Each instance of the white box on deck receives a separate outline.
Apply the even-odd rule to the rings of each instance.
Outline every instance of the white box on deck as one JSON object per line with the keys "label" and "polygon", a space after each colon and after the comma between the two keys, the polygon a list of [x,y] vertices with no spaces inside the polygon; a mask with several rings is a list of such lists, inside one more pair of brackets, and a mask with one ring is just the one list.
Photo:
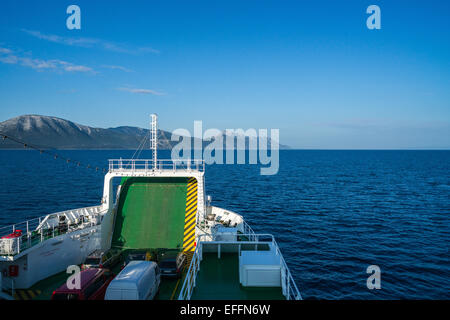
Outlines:
{"label": "white box on deck", "polygon": [[243,286],[252,287],[281,287],[281,264],[280,257],[271,251],[242,251],[239,260],[239,272],[240,282]]}

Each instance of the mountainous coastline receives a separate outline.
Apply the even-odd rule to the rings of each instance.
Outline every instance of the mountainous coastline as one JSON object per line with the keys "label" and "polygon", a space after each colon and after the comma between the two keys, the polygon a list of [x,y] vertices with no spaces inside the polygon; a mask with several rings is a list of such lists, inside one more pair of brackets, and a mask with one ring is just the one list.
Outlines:
{"label": "mountainous coastline", "polygon": [[[75,123],[68,120],[50,116],[34,115],[25,115],[13,118],[0,123],[0,133],[13,137],[31,145],[42,148],[65,149],[136,149],[150,130],[129,126],[123,126],[112,128],[95,128]],[[179,142],[177,141],[171,141],[172,133],[162,130],[158,130],[158,149],[170,149]],[[21,145],[8,139],[4,139],[0,144],[0,149],[13,149],[24,148]],[[280,144],[280,149],[288,149],[289,147]],[[210,143],[203,141],[204,146]],[[246,145],[248,145],[248,139],[246,139]]]}

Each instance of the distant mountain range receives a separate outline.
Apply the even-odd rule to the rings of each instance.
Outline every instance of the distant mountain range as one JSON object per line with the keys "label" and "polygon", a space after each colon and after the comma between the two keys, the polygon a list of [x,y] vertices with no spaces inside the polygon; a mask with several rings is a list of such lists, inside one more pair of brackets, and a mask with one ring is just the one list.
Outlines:
{"label": "distant mountain range", "polygon": [[[40,148],[69,149],[137,149],[146,135],[150,130],[141,128],[128,126],[122,126],[114,128],[95,128],[79,124],[66,120],[55,117],[38,115],[23,115],[0,123],[0,133],[16,138],[28,144],[36,146]],[[172,133],[162,130],[158,130],[158,148],[163,149],[170,149],[179,142],[177,141],[171,141]],[[8,139],[0,143],[0,149],[13,149],[22,148],[24,147]],[[279,149],[288,149],[290,148],[281,144]],[[203,141],[203,147],[211,143]],[[246,139],[246,148],[248,148],[248,139]],[[191,145],[194,146],[192,137]],[[148,142],[146,148],[150,148]]]}

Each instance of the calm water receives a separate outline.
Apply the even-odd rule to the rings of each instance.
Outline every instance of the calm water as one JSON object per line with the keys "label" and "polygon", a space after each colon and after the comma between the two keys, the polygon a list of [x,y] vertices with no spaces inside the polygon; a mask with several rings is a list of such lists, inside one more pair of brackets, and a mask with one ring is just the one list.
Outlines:
{"label": "calm water", "polygon": [[[257,233],[274,233],[304,298],[335,299],[450,299],[450,263],[449,259],[450,229],[450,151],[280,151],[280,173],[275,176],[260,176],[258,166],[230,165],[216,165],[207,167],[206,189],[216,206],[227,208],[243,215]],[[77,168],[34,151],[0,151],[0,226],[54,212],[99,204],[102,195],[103,177],[95,171]],[[107,158],[131,157],[132,151],[61,151],[65,156],[98,166],[106,167]],[[381,290],[368,290],[366,286],[366,267],[373,264],[381,267]]]}

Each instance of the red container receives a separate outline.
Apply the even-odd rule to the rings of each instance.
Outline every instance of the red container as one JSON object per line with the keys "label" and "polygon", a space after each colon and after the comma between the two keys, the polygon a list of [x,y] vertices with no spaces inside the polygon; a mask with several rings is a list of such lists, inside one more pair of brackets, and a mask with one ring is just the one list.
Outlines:
{"label": "red container", "polygon": [[22,236],[22,230],[16,230],[16,231],[8,235],[2,237],[2,239],[10,239],[20,237]]}
{"label": "red container", "polygon": [[9,277],[18,277],[19,273],[19,266],[17,265],[10,265],[9,268]]}

